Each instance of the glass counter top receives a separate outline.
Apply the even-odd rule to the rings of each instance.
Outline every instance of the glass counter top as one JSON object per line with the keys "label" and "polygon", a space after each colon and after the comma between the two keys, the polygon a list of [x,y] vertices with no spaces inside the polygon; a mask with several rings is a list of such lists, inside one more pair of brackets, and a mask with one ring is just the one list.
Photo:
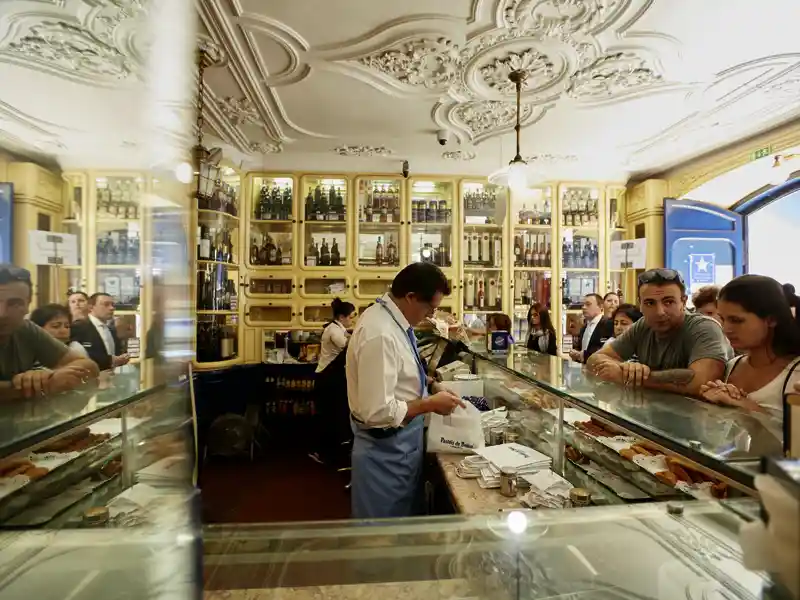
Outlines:
{"label": "glass counter top", "polygon": [[736,409],[714,405],[680,395],[652,390],[633,389],[600,380],[587,372],[582,364],[527,350],[515,348],[507,354],[493,354],[484,349],[472,347],[468,350],[474,355],[575,404],[629,429],[641,429],[656,442],[664,441],[669,445],[680,445],[689,459],[696,452],[721,462],[750,464],[764,455],[781,455],[781,442],[767,425],[759,419]]}
{"label": "glass counter top", "polygon": [[589,599],[625,599],[698,600],[713,597],[755,600],[767,579],[744,568],[737,537],[742,520],[716,503],[694,502],[683,505],[683,514],[669,514],[663,504],[558,510],[514,511],[471,517],[435,517],[369,522],[341,522],[207,527],[204,533],[206,589],[225,589],[233,577],[253,577],[239,584],[251,588],[351,585],[354,593],[368,584],[403,581],[465,582],[461,597],[492,598],[551,598],[569,594],[586,594]]}
{"label": "glass counter top", "polygon": [[164,387],[163,385],[142,385],[141,366],[130,364],[116,369],[114,376],[104,372],[96,385],[42,398],[0,401],[0,458],[16,453],[73,429],[87,424],[156,392]]}

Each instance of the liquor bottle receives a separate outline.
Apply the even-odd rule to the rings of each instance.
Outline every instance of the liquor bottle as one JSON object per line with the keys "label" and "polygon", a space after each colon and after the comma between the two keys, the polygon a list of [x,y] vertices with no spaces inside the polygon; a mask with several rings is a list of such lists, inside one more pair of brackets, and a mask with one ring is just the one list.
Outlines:
{"label": "liquor bottle", "polygon": [[315,242],[313,254],[314,254],[315,265],[320,265],[320,258],[321,260],[319,244]]}
{"label": "liquor bottle", "polygon": [[571,221],[571,216],[569,212],[569,207],[568,196],[566,192],[562,196],[562,200],[561,204],[562,210],[562,225],[566,227],[570,225]]}
{"label": "liquor bottle", "polygon": [[315,255],[315,247],[313,237],[311,237],[308,246],[306,250],[306,266],[316,266]]}
{"label": "liquor bottle", "polygon": [[544,262],[544,266],[547,267],[551,267],[552,265],[552,255],[551,244],[549,239],[548,237]]}
{"label": "liquor bottle", "polygon": [[337,208],[338,218],[339,221],[345,221],[346,217],[345,212],[345,205],[341,188],[337,188],[336,195]]}
{"label": "liquor bottle", "polygon": [[373,206],[372,201],[368,198],[366,203],[365,212],[365,222],[373,222]]}
{"label": "liquor bottle", "polygon": [[498,268],[502,268],[502,236],[499,234],[494,234],[492,237],[493,265],[494,267]]}
{"label": "liquor bottle", "polygon": [[331,260],[330,250],[327,242],[326,238],[322,238],[322,243],[320,248],[319,265],[322,266],[330,266]]}
{"label": "liquor bottle", "polygon": [[311,187],[308,188],[308,193],[305,199],[305,216],[306,220],[311,220],[315,219],[315,213],[314,198]]}
{"label": "liquor bottle", "polygon": [[282,220],[288,220],[291,218],[292,208],[292,190],[287,183],[284,187],[282,194],[282,208],[280,218]]}
{"label": "liquor bottle", "polygon": [[322,191],[320,191],[320,199],[315,208],[316,212],[316,220],[320,221],[327,220],[329,215],[328,196]]}
{"label": "liquor bottle", "polygon": [[339,266],[341,260],[340,251],[336,240],[334,237],[332,244],[330,252],[331,258],[331,266]]}
{"label": "liquor bottle", "polygon": [[523,206],[518,215],[519,223],[520,224],[527,224],[527,220],[528,218],[526,206],[524,203]]}
{"label": "liquor bottle", "polygon": [[376,196],[378,204],[378,210],[380,217],[380,222],[385,224],[388,220],[389,209],[387,196],[385,192],[385,187],[378,190]]}
{"label": "liquor bottle", "polygon": [[375,255],[376,265],[381,266],[384,260],[384,250],[382,242],[381,236],[378,236],[378,239],[376,245]]}
{"label": "liquor bottle", "polygon": [[386,260],[389,265],[394,266],[399,265],[399,258],[397,248],[392,236],[390,236],[389,241],[386,248]]}
{"label": "liquor bottle", "polygon": [[533,238],[532,248],[533,260],[532,266],[537,267],[541,267],[542,259],[538,243],[539,237],[537,233]]}
{"label": "liquor bottle", "polygon": [[259,256],[259,249],[256,237],[253,237],[249,255],[250,257],[250,263],[253,265],[260,265]]}
{"label": "liquor bottle", "polygon": [[321,208],[322,200],[322,190],[319,184],[314,188],[313,203],[313,217],[309,216],[308,219],[318,220],[322,220],[322,212]]}
{"label": "liquor bottle", "polygon": [[465,291],[465,306],[471,308],[475,307],[475,279],[473,274],[469,273],[466,278]]}
{"label": "liquor bottle", "polygon": [[438,206],[436,201],[430,201],[427,208],[426,217],[427,222],[433,223],[437,223],[438,213]]}
{"label": "liquor bottle", "polygon": [[490,308],[494,308],[498,303],[498,288],[497,281],[494,277],[490,277],[488,281],[487,303]]}
{"label": "liquor bottle", "polygon": [[327,221],[338,221],[339,217],[338,212],[336,206],[336,192],[335,188],[332,184],[328,190],[327,211]]}
{"label": "liquor bottle", "polygon": [[533,254],[530,243],[529,241],[525,248],[524,261],[524,266],[529,267],[533,266]]}
{"label": "liquor bottle", "polygon": [[609,202],[609,227],[612,229],[620,228],[619,227],[617,202],[617,198],[611,198]]}
{"label": "liquor bottle", "polygon": [[483,273],[479,273],[477,280],[477,291],[476,295],[477,303],[477,308],[481,310],[485,308],[485,301],[484,278]]}
{"label": "liquor bottle", "polygon": [[445,248],[444,244],[442,240],[440,240],[437,249],[436,255],[438,260],[436,264],[441,267],[449,266],[449,260],[447,260]]}
{"label": "liquor bottle", "polygon": [[552,216],[552,209],[550,199],[545,199],[542,217],[542,225],[550,225]]}
{"label": "liquor bottle", "polygon": [[523,247],[522,236],[518,235],[514,237],[514,262],[515,266],[519,267],[523,266],[522,262],[524,258],[524,251]]}
{"label": "liquor bottle", "polygon": [[266,265],[277,265],[277,247],[270,235],[267,234],[266,240]]}
{"label": "liquor bottle", "polygon": [[198,244],[198,260],[210,260],[211,252],[211,239],[207,225],[201,223]]}
{"label": "liquor bottle", "polygon": [[438,201],[437,218],[439,223],[449,223],[449,214],[446,201],[444,200]]}

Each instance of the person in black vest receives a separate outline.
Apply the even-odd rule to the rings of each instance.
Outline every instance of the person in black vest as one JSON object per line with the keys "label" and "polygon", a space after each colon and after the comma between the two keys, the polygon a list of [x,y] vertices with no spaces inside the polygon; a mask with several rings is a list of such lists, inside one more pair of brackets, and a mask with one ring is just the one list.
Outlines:
{"label": "person in black vest", "polygon": [[347,387],[345,371],[346,348],[355,319],[356,311],[354,304],[335,298],[332,303],[333,320],[325,325],[322,335],[320,357],[316,371],[315,388],[319,427],[315,450],[309,453],[309,457],[320,463],[335,461],[342,445],[352,438],[349,419],[350,413],[347,398]]}
{"label": "person in black vest", "polygon": [[98,366],[102,371],[127,364],[130,356],[122,352],[122,345],[112,325],[114,317],[114,301],[110,295],[103,293],[94,293],[89,299],[90,310],[88,319],[74,322],[72,326],[71,340],[80,343],[84,348],[89,356]]}
{"label": "person in black vest", "polygon": [[582,310],[585,323],[578,335],[574,349],[570,351],[570,358],[575,361],[585,363],[591,355],[601,349],[608,339],[613,337],[613,321],[603,316],[603,298],[597,294],[587,294],[584,299]]}

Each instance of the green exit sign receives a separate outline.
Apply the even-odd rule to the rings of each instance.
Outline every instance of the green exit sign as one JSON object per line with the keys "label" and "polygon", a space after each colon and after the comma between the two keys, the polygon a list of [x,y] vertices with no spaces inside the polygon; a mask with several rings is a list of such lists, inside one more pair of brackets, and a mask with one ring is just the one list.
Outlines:
{"label": "green exit sign", "polygon": [[751,160],[757,160],[763,158],[772,154],[772,146],[765,146],[754,151],[751,155]]}

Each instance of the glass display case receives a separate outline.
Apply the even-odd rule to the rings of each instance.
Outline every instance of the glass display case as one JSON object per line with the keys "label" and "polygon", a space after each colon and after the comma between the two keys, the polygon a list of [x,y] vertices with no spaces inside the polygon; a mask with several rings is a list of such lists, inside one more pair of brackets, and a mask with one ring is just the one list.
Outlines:
{"label": "glass display case", "polygon": [[345,176],[307,175],[301,179],[301,189],[306,191],[300,220],[302,236],[300,249],[303,259],[302,264],[304,268],[343,268],[348,265],[348,232],[349,180]]}
{"label": "glass display case", "polygon": [[297,287],[294,277],[269,274],[255,274],[253,275],[247,275],[244,287],[246,291],[246,295],[253,298],[266,297],[291,297]]}
{"label": "glass display case", "polygon": [[225,596],[234,580],[254,598],[264,598],[294,590],[312,590],[320,596],[351,600],[373,595],[390,598],[479,598],[512,600],[577,597],[599,600],[623,599],[698,600],[715,596],[736,600],[756,600],[770,581],[765,574],[745,570],[737,533],[744,522],[722,506],[707,501],[685,506],[678,515],[668,511],[665,503],[634,506],[555,511],[506,511],[471,517],[455,516],[389,520],[378,523],[340,522],[263,525],[212,525],[206,529],[204,537],[207,594]]}
{"label": "glass display case", "polygon": [[455,221],[454,213],[456,184],[451,180],[412,179],[409,182],[410,207],[409,228],[409,245],[410,251],[409,262],[431,262],[444,269],[450,268],[454,259]]}
{"label": "glass display case", "polygon": [[249,268],[262,269],[281,267],[292,268],[295,251],[296,230],[295,193],[295,179],[288,175],[278,175],[263,174],[256,176],[249,176],[250,202],[247,212],[248,223],[247,228],[247,248],[245,263]]}
{"label": "glass display case", "polygon": [[[175,570],[174,589],[179,597],[190,598],[189,592],[197,576],[199,515],[194,512],[192,475],[194,466],[189,420],[188,383],[156,376],[158,383],[148,386],[141,384],[147,379],[137,366],[128,366],[74,391],[43,398],[2,403],[0,414],[0,569],[4,573],[3,598],[88,598],[108,595],[108,590],[122,586],[130,597],[148,597],[158,585],[154,561],[162,561],[167,571]],[[114,562],[104,563],[104,556],[114,556]],[[185,543],[175,543],[176,536],[185,538]]]}
{"label": "glass display case", "polygon": [[482,342],[467,350],[472,358],[472,370],[484,380],[484,394],[493,406],[506,406],[510,412],[508,429],[518,435],[520,443],[543,453],[552,459],[552,470],[576,487],[589,489],[594,504],[620,504],[669,499],[720,499],[755,496],[753,478],[758,471],[758,459],[763,456],[781,452],[780,425],[767,418],[738,412],[681,396],[650,390],[636,390],[601,381],[589,375],[580,364],[519,348],[501,356],[487,353]]}
{"label": "glass display case", "polygon": [[463,304],[463,320],[468,325],[485,321],[486,314],[503,310],[503,245],[506,199],[507,189],[485,183],[464,181],[461,186],[462,201],[461,205],[462,225],[462,242],[460,256],[462,266]]}
{"label": "glass display case", "polygon": [[403,199],[401,180],[393,177],[360,177],[356,179],[356,205],[357,209],[355,238],[357,250],[355,267],[371,269],[382,268],[397,270],[406,254],[403,242],[402,229],[405,217],[402,213]]}

